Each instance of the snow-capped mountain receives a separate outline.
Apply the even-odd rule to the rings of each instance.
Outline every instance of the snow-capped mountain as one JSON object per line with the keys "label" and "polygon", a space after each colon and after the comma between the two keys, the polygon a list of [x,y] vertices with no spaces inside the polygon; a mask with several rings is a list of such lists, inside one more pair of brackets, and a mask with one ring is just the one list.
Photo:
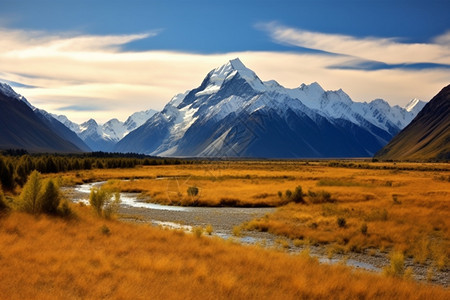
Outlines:
{"label": "snow-capped mountain", "polygon": [[140,126],[158,111],[150,109],[146,111],[137,112],[128,117],[126,121],[122,122],[115,118],[110,120],[104,124],[100,125],[93,118],[81,124],[77,124],[69,120],[66,116],[62,115],[54,116],[56,118],[67,127],[75,133],[94,151],[102,151],[109,152],[113,151],[114,145],[130,132]]}
{"label": "snow-capped mountain", "polygon": [[45,111],[37,108],[31,105],[26,98],[16,93],[8,84],[0,83],[0,149],[11,148],[19,148],[34,152],[75,152],[90,151],[89,147],[75,134],[61,123]]}
{"label": "snow-capped mountain", "polygon": [[370,157],[411,121],[423,106],[424,102],[414,100],[408,104],[407,109],[396,106],[392,107],[386,102],[380,99],[367,103],[353,102],[347,94],[341,90],[335,91],[325,91],[317,82],[292,89],[285,88],[275,81],[262,82],[253,71],[245,67],[239,59],[235,59],[207,74],[200,86],[183,94],[176,95],[161,112],[156,114],[140,127],[130,133],[117,143],[113,151],[128,152],[139,152],[154,155],[168,156],[245,157],[274,157],[278,158],[305,157]]}

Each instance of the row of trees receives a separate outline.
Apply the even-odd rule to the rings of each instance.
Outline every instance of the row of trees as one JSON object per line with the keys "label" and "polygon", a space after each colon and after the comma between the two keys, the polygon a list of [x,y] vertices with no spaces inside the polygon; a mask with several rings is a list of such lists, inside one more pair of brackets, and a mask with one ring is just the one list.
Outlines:
{"label": "row of trees", "polygon": [[128,157],[124,155],[117,155],[98,152],[90,155],[30,155],[26,154],[20,155],[8,155],[4,156],[0,155],[0,183],[3,189],[12,191],[17,185],[22,186],[24,185],[32,171],[36,170],[42,173],[57,173],[78,170],[84,170],[110,168],[132,168],[138,165],[182,164],[191,162],[186,160],[172,159],[152,158],[139,156],[135,157]]}
{"label": "row of trees", "polygon": [[42,179],[41,174],[34,169],[29,176],[20,194],[12,202],[10,198],[9,205],[4,195],[3,191],[0,186],[0,213],[11,208],[16,209],[33,214],[39,214],[43,213],[46,214],[67,216],[71,214],[67,201],[60,202],[62,198],[61,196],[59,186],[55,180],[50,178],[46,179]]}

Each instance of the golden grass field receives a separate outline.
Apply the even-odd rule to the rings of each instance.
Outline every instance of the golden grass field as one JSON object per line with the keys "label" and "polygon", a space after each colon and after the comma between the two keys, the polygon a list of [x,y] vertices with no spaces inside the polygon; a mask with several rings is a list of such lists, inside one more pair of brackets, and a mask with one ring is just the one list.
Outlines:
{"label": "golden grass field", "polygon": [[[63,175],[63,183],[118,179],[131,179],[127,181],[113,180],[107,184],[123,191],[143,192],[150,201],[163,204],[217,206],[225,205],[244,206],[279,206],[276,212],[245,224],[244,229],[267,231],[288,237],[297,242],[328,245],[331,252],[361,251],[365,249],[378,249],[384,252],[398,250],[413,258],[415,262],[426,263],[444,271],[449,267],[450,245],[450,164],[388,163],[359,163],[350,163],[332,164],[325,162],[279,161],[223,162],[209,162],[189,165],[153,166],[130,169],[117,169],[82,171]],[[285,191],[289,188],[292,192],[298,186],[302,186],[306,204],[286,203]],[[330,201],[308,196],[308,192],[319,192],[326,191],[331,195]],[[195,196],[186,195],[189,186],[198,186],[199,194]],[[339,226],[338,219],[344,219],[345,226]]]}
{"label": "golden grass field", "polygon": [[76,219],[66,220],[56,217],[34,216],[18,212],[11,212],[0,217],[0,299],[7,299],[435,299],[449,299],[450,291],[439,287],[421,284],[407,280],[356,271],[344,266],[321,265],[306,255],[292,255],[251,246],[246,247],[217,239],[161,229],[143,225],[130,224],[98,218],[88,207],[74,206]]}

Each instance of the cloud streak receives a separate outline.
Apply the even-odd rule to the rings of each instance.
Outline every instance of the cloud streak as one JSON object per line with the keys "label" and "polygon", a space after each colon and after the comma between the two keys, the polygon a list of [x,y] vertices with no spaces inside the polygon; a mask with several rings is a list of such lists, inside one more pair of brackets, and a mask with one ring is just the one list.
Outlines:
{"label": "cloud streak", "polygon": [[[377,98],[384,98],[392,104],[404,105],[413,97],[428,100],[450,81],[448,69],[437,68],[417,70],[397,69],[377,69],[369,72],[363,69],[338,67],[366,61],[373,56],[374,60],[386,63],[384,54],[377,54],[379,50],[362,51],[368,46],[359,46],[362,55],[358,56],[352,51],[336,51],[341,55],[329,55],[317,53],[298,53],[254,51],[212,54],[207,55],[170,51],[146,51],[136,52],[123,50],[123,46],[128,43],[162,34],[159,30],[139,34],[98,36],[69,33],[56,34],[0,29],[0,78],[23,84],[15,88],[34,105],[53,113],[64,114],[76,122],[82,122],[92,117],[101,122],[114,118],[124,119],[134,112],[151,108],[160,110],[176,94],[199,86],[207,72],[225,63],[229,60],[238,57],[264,80],[274,79],[286,87],[296,87],[303,83],[318,82],[326,89],[343,89],[356,101],[367,101]],[[323,34],[308,33],[313,42],[307,42],[322,50],[339,41],[339,37],[326,35],[322,41]],[[273,39],[280,37],[278,42],[300,43],[296,30],[289,30],[284,35],[280,28],[269,33]],[[447,35],[435,39],[440,51],[446,47]],[[348,46],[358,43],[357,38],[344,38]],[[437,52],[421,56],[432,58]],[[399,44],[388,39],[384,43]],[[441,57],[441,64],[446,63],[445,57]],[[91,113],[83,109],[93,107]],[[381,44],[369,39],[370,44]],[[409,61],[420,60],[412,57]]]}
{"label": "cloud streak", "polygon": [[287,27],[274,22],[270,23],[258,24],[257,27],[266,31],[274,41],[284,44],[324,51],[337,54],[360,58],[365,60],[382,62],[388,64],[405,64],[428,63],[450,65],[450,32],[435,38],[433,43],[402,43],[394,38],[376,38],[372,37],[362,38],[358,38],[346,35],[322,33]]}

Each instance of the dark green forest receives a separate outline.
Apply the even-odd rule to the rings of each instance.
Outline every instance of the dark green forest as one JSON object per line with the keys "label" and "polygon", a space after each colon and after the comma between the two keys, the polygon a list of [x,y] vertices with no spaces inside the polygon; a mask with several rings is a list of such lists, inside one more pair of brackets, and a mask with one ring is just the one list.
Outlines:
{"label": "dark green forest", "polygon": [[18,186],[23,186],[26,182],[29,175],[34,169],[43,174],[50,173],[58,173],[77,170],[124,168],[133,168],[138,165],[167,165],[192,163],[192,161],[187,160],[153,157],[137,154],[129,153],[127,154],[115,153],[95,152],[87,154],[66,155],[60,154],[29,154],[23,150],[8,150],[0,153],[0,182],[3,190],[12,191]]}

